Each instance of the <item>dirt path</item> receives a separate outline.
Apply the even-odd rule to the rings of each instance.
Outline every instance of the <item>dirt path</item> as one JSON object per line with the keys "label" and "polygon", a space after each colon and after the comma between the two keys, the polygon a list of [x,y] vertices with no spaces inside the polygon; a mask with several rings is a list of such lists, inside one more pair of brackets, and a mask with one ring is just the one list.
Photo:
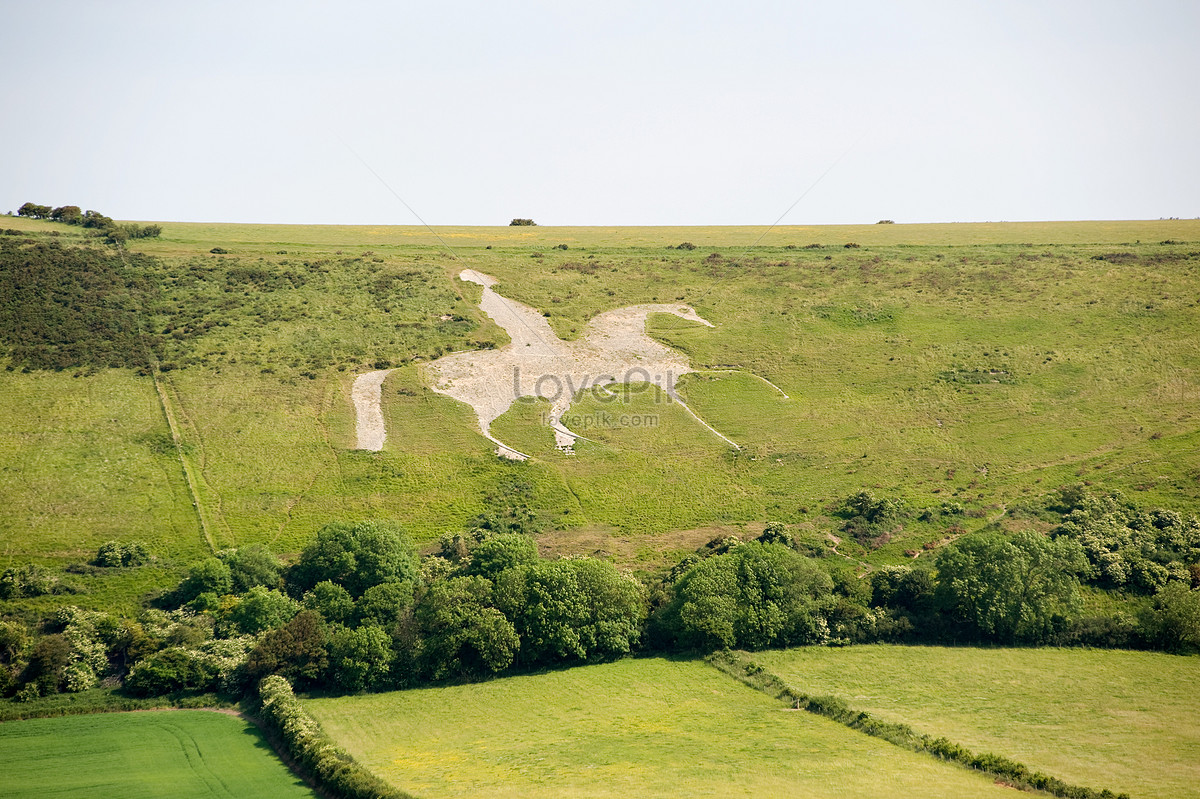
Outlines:
{"label": "dirt path", "polygon": [[689,306],[677,304],[652,304],[631,306],[602,313],[590,320],[578,341],[562,341],[537,310],[496,293],[492,288],[496,279],[471,269],[460,272],[460,279],[484,286],[480,308],[507,332],[513,341],[503,349],[454,353],[429,364],[432,389],[470,405],[476,412],[481,433],[497,445],[497,455],[522,460],[528,456],[494,438],[489,425],[522,396],[543,397],[551,402],[550,422],[560,449],[569,450],[578,436],[560,421],[578,392],[595,387],[638,382],[653,383],[673,401],[683,405],[698,421],[732,446],[738,446],[708,425],[679,399],[674,390],[680,376],[693,371],[686,357],[647,336],[644,329],[649,313],[668,313],[712,327]]}
{"label": "dirt path", "polygon": [[357,419],[357,450],[377,451],[382,450],[386,437],[386,428],[381,406],[382,384],[391,370],[386,369],[368,372],[358,376],[354,381],[351,392]]}

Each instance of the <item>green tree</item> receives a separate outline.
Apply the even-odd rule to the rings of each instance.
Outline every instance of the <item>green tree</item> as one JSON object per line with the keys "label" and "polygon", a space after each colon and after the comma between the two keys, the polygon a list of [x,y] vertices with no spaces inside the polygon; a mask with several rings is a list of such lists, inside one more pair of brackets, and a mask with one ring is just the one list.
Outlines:
{"label": "green tree", "polygon": [[79,206],[63,206],[52,209],[50,216],[52,220],[68,224],[77,225],[82,224],[82,212]]}
{"label": "green tree", "polygon": [[567,560],[543,561],[500,573],[496,582],[497,606],[513,624],[521,640],[520,660],[527,664],[587,658],[587,649],[581,633],[588,617],[588,606],[574,570]]}
{"label": "green tree", "polygon": [[360,624],[372,624],[386,630],[392,628],[402,616],[413,606],[413,583],[390,580],[368,588],[355,604],[355,613]]}
{"label": "green tree", "polygon": [[1149,607],[1142,613],[1141,624],[1144,636],[1148,642],[1167,651],[1184,652],[1200,650],[1200,589],[1190,589],[1181,582],[1171,582],[1161,589]]}
{"label": "green tree", "polygon": [[99,212],[92,210],[87,210],[83,215],[81,225],[86,228],[97,229],[102,229],[111,227],[115,224],[113,219]]}
{"label": "green tree", "polygon": [[298,613],[300,608],[296,601],[276,590],[257,585],[242,595],[237,602],[226,613],[225,622],[232,625],[242,634],[255,635],[282,626]]}
{"label": "green tree", "polygon": [[255,544],[219,553],[220,557],[230,569],[233,590],[240,593],[247,591],[256,586],[261,586],[274,589],[282,587],[282,565],[268,547],[260,544]]}
{"label": "green tree", "polygon": [[1078,611],[1078,575],[1086,572],[1088,565],[1080,544],[1065,538],[1054,540],[1033,532],[1022,532],[1010,537],[995,533],[967,536],[942,549],[937,558],[935,600],[940,610],[969,636],[1009,643],[1040,643],[1065,626],[1068,619]]}
{"label": "green tree", "polygon": [[232,578],[230,569],[224,562],[215,557],[210,557],[194,565],[176,589],[175,598],[177,604],[186,604],[202,594],[210,593],[218,596],[230,593],[232,589]]}
{"label": "green tree", "polygon": [[647,613],[647,601],[644,587],[634,576],[620,572],[611,563],[593,558],[579,558],[566,561],[573,570],[585,604],[584,623],[579,634],[588,658],[607,658],[618,657],[631,653],[638,643]]}
{"label": "green tree", "polygon": [[512,624],[492,603],[492,583],[476,575],[436,580],[415,605],[414,615],[420,637],[419,668],[425,676],[437,680],[453,677],[467,677],[500,672],[511,665],[521,643]]}
{"label": "green tree", "polygon": [[328,646],[330,680],[333,684],[345,692],[356,692],[380,685],[387,676],[392,654],[390,637],[381,629],[373,625],[367,625],[356,628],[339,628],[330,635]]}
{"label": "green tree", "polygon": [[328,667],[327,638],[325,625],[320,614],[313,610],[307,609],[299,612],[282,627],[267,632],[249,654],[246,665],[247,673],[256,680],[271,674],[279,674],[298,684],[311,685],[323,677]]}
{"label": "green tree", "polygon": [[53,210],[48,206],[35,204],[31,202],[26,202],[17,211],[16,215],[34,219],[47,219]]}
{"label": "green tree", "polygon": [[369,588],[389,580],[414,581],[417,574],[418,564],[411,542],[399,526],[391,522],[367,521],[351,524],[334,522],[318,531],[315,541],[304,549],[298,561],[289,574],[289,583],[297,596],[325,579],[343,586],[354,597],[359,597]]}
{"label": "green tree", "polygon": [[752,542],[738,545],[726,553],[702,560],[681,577],[674,587],[672,600],[663,612],[667,632],[681,645],[703,649],[736,646],[750,648],[824,642],[828,636],[828,627],[822,612],[822,604],[832,593],[832,579],[813,562],[783,545]]}
{"label": "green tree", "polygon": [[328,580],[324,580],[303,595],[303,603],[306,608],[319,612],[325,621],[336,624],[348,624],[352,619],[356,609],[354,600],[344,588]]}
{"label": "green tree", "polygon": [[475,546],[470,552],[471,558],[467,573],[494,579],[498,574],[506,569],[536,562],[538,558],[537,544],[530,536],[518,533],[503,533],[490,536]]}

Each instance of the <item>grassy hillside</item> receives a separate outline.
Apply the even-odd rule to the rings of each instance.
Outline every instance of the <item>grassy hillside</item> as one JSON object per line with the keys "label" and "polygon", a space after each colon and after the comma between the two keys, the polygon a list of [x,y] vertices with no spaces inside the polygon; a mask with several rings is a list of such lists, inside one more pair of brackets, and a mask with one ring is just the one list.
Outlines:
{"label": "grassy hillside", "polygon": [[936,647],[860,646],[842,649],[812,648],[756,653],[753,659],[797,689],[810,694],[839,696],[850,706],[886,720],[907,723],[921,733],[944,736],[973,750],[1002,754],[1070,782],[1105,787],[1140,797],[1200,796],[1200,703],[1194,690],[1200,675],[1198,660],[1154,653],[1084,650],[964,649]]}
{"label": "grassy hillside", "polygon": [[236,797],[240,799],[316,796],[280,762],[255,727],[240,719],[212,712],[183,711],[108,714],[0,723],[0,765],[6,797],[85,796],[115,795],[131,799],[168,796],[183,798]]}
{"label": "grassy hillside", "polygon": [[[295,552],[328,519],[399,517],[421,541],[460,527],[483,508],[484,496],[513,479],[530,484],[553,547],[574,539],[637,564],[653,562],[661,542],[782,521],[816,541],[835,528],[826,509],[863,487],[928,507],[949,499],[967,506],[966,528],[979,526],[1065,482],[1084,481],[1123,490],[1138,502],[1194,512],[1200,507],[1200,474],[1195,463],[1200,402],[1200,221],[833,226],[758,228],[439,228],[164,224],[163,237],[130,244],[159,260],[127,265],[148,288],[143,300],[145,329],[164,362],[159,384],[176,421],[213,546],[268,542],[279,552]],[[107,537],[141,538],[164,563],[187,560],[207,547],[151,378],[120,370],[45,373],[14,371],[0,376],[0,444],[9,455],[0,474],[0,566],[34,557],[66,562],[87,557]],[[496,276],[505,294],[544,311],[557,334],[570,339],[596,313],[631,303],[684,300],[717,325],[706,329],[669,316],[650,319],[651,335],[685,352],[702,372],[684,379],[680,393],[703,418],[742,445],[736,452],[654,392],[630,392],[617,406],[581,396],[577,412],[615,408],[654,420],[653,426],[596,428],[572,457],[557,452],[535,406],[515,406],[496,427],[536,456],[529,464],[499,463],[466,408],[425,388],[422,364],[452,350],[502,345],[507,337],[474,306],[478,289],[453,278],[465,265]],[[382,454],[355,453],[349,388],[354,374],[389,363],[400,367],[383,386],[390,438]],[[841,551],[881,563],[945,538],[945,524],[909,520],[875,553],[847,541]],[[79,244],[79,229],[14,218],[3,223],[10,231]],[[687,240],[698,249],[667,249]]]}
{"label": "grassy hillside", "polygon": [[425,797],[474,796],[503,797],[595,797],[641,795],[858,797],[915,795],[952,797],[1001,795],[1006,791],[981,775],[904,750],[802,712],[789,711],[776,702],[733,681],[703,663],[640,659],[470,685],[304,702],[328,732],[362,764],[406,790]]}

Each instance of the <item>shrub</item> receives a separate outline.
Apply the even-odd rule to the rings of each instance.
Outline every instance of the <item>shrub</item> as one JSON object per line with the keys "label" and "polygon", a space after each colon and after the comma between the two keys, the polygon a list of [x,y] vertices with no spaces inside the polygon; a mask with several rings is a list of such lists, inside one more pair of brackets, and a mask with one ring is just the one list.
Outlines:
{"label": "shrub", "polygon": [[756,540],[765,544],[775,543],[790,547],[794,547],[794,538],[791,534],[787,532],[785,525],[779,522],[770,522],[765,525],[763,533]]}
{"label": "shrub", "polygon": [[280,736],[289,755],[303,769],[314,777],[327,794],[348,799],[413,799],[409,795],[384,782],[366,770],[330,739],[315,719],[306,712],[295,697],[291,686],[286,679],[278,676],[271,676],[260,681],[258,690],[261,701],[261,715],[265,723]]}
{"label": "shrub", "polygon": [[210,690],[215,687],[218,675],[211,665],[191,651],[176,647],[172,647],[151,655],[136,664],[125,681],[125,689],[136,696],[158,696],[185,690]]}
{"label": "shrub", "polygon": [[67,639],[61,634],[52,634],[40,638],[33,648],[27,665],[20,680],[36,687],[36,694],[44,695],[58,692],[65,687],[65,669],[70,662],[71,646]]}
{"label": "shrub", "polygon": [[124,258],[92,248],[64,247],[53,242],[28,244],[6,239],[0,241],[0,343],[7,345],[12,364],[33,369],[60,369],[84,367],[149,369],[149,350],[138,323],[143,304],[153,293],[154,287],[144,273],[154,262],[146,256],[128,254]]}
{"label": "shrub", "polygon": [[181,581],[174,594],[176,605],[186,604],[202,594],[209,593],[220,596],[229,593],[232,589],[232,579],[230,567],[214,556],[199,562],[190,569],[187,576]]}
{"label": "shrub", "polygon": [[536,542],[529,536],[521,533],[502,533],[489,536],[470,550],[470,562],[467,568],[468,573],[482,576],[491,579],[506,569],[533,563],[538,560],[538,551]]}
{"label": "shrub", "polygon": [[524,218],[515,218],[510,221],[509,226],[536,226],[536,223],[532,219]]}
{"label": "shrub", "polygon": [[282,565],[268,547],[256,544],[222,552],[218,557],[229,567],[232,586],[235,591],[244,592],[259,585],[268,588],[278,588],[282,586]]}
{"label": "shrub", "polygon": [[116,541],[110,541],[101,545],[94,561],[96,565],[104,567],[127,567],[144,565],[150,561],[150,556],[148,548],[143,542],[135,541],[124,543]]}
{"label": "shrub", "polygon": [[33,563],[20,566],[7,568],[0,575],[0,599],[15,599],[25,597],[32,597],[61,592],[60,583],[58,576]]}
{"label": "shrub", "polygon": [[1143,635],[1153,644],[1163,649],[1178,652],[1191,652],[1200,650],[1200,590],[1190,589],[1180,582],[1172,582],[1164,587],[1154,598],[1152,605],[1142,612]]}
{"label": "shrub", "polygon": [[246,666],[248,674],[253,678],[260,678],[272,674],[279,674],[294,680],[314,683],[323,677],[328,665],[325,625],[319,613],[312,610],[302,610],[284,626],[266,633],[248,655]]}

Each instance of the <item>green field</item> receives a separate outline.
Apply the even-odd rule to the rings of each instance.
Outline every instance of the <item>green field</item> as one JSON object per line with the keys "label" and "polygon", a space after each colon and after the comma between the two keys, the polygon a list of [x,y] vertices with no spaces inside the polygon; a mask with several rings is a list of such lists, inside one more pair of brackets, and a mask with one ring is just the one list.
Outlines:
{"label": "green field", "polygon": [[[0,503],[0,566],[35,558],[63,564],[85,558],[107,537],[146,539],[164,565],[186,562],[206,548],[267,541],[280,553],[296,552],[330,518],[398,517],[421,542],[463,527],[506,481],[528,482],[548,532],[542,544],[563,551],[579,540],[636,568],[660,563],[662,547],[687,549],[707,531],[744,532],[775,519],[818,542],[835,524],[824,511],[864,487],[927,507],[952,498],[970,509],[969,529],[1074,480],[1122,490],[1138,503],[1194,512],[1200,507],[1197,410],[1200,406],[1200,221],[1164,221],[730,228],[437,228],[165,224],[163,236],[131,245],[161,259],[150,276],[159,292],[148,304],[147,328],[163,338],[162,389],[178,424],[208,535],[203,535],[150,378],[123,371],[1,374]],[[595,430],[572,457],[558,453],[534,408],[515,407],[495,424],[536,457],[526,464],[499,463],[465,407],[426,388],[422,364],[452,350],[504,344],[504,334],[475,308],[475,288],[452,277],[466,265],[496,276],[507,295],[545,311],[558,335],[571,339],[598,312],[638,302],[686,301],[717,326],[706,329],[669,316],[650,319],[650,334],[688,354],[701,373],[684,378],[680,393],[699,414],[742,446],[737,452],[649,392],[629,394],[623,410],[657,415],[657,428]],[[349,388],[354,376],[379,362],[401,366],[383,386],[390,438],[382,454],[355,453]],[[945,535],[944,525],[910,522],[876,553],[846,541],[843,552],[876,562],[894,562]],[[77,243],[78,229],[14,218],[4,225]],[[596,398],[584,396],[573,410],[586,413]],[[685,240],[696,250],[667,249]]]}
{"label": "green field", "polygon": [[201,711],[154,711],[28,720],[0,724],[0,779],[5,797],[87,796],[140,797],[181,797],[239,799],[316,796],[282,764],[254,726],[230,715]]}
{"label": "green field", "polygon": [[699,662],[639,659],[477,684],[333,699],[312,699],[303,703],[341,745],[378,775],[419,796],[557,797],[658,796],[801,796],[822,797],[937,796],[951,797],[1005,795],[1010,789],[998,787],[982,775],[899,748],[807,713],[794,711]]}
{"label": "green field", "polygon": [[811,648],[756,653],[750,657],[796,689],[811,695],[833,695],[884,720],[907,723],[920,733],[946,737],[973,750],[999,753],[1072,783],[1126,792],[1135,797],[1200,797],[1200,702],[1195,689],[1200,680],[1200,659],[1155,653],[1064,649],[987,649],[928,647],[858,646],[843,649]]}

